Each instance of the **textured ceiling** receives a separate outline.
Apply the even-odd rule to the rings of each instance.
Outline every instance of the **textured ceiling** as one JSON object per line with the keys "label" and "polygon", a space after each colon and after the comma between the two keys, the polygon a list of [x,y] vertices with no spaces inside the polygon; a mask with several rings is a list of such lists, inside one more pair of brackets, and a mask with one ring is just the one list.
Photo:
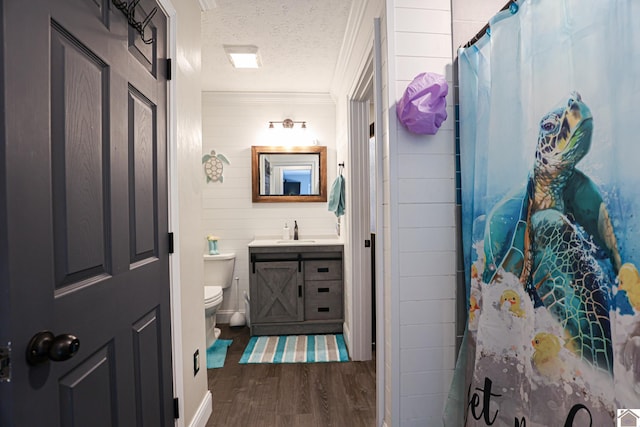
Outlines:
{"label": "textured ceiling", "polygon": [[[311,92],[328,93],[333,79],[337,59],[342,45],[352,0],[216,0],[214,9],[202,13],[202,59],[203,91]],[[224,53],[223,45],[254,45],[258,47],[262,65],[260,69],[234,69]]]}

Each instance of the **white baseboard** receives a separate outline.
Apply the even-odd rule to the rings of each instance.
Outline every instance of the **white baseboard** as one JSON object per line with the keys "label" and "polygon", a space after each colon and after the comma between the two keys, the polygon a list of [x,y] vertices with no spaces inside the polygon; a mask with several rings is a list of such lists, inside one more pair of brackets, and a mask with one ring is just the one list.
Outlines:
{"label": "white baseboard", "polygon": [[189,427],[206,427],[207,422],[212,414],[212,397],[211,393],[208,389],[199,407],[196,412],[192,421]]}
{"label": "white baseboard", "polygon": [[343,325],[343,335],[348,352],[348,353],[350,357],[352,353],[351,350],[351,333],[349,327],[348,327],[346,322],[344,322]]}
{"label": "white baseboard", "polygon": [[[231,316],[237,311],[235,310],[218,310],[216,314],[216,323],[224,324],[228,324],[230,321]],[[244,314],[244,310],[238,310],[241,311],[239,312]]]}

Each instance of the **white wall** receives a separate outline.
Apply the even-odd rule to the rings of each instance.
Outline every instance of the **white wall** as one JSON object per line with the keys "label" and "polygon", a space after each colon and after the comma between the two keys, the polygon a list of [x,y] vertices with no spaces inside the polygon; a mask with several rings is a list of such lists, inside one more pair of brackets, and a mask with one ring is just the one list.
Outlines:
{"label": "white wall", "polygon": [[[455,361],[456,250],[457,246],[455,212],[455,144],[453,97],[453,46],[457,47],[475,34],[501,6],[501,2],[454,1],[457,13],[456,20],[452,19],[451,3],[447,0],[392,0],[387,2],[387,17],[386,26],[388,63],[387,67],[388,135],[388,186],[384,186],[389,201],[388,232],[388,279],[399,286],[389,286],[390,334],[399,336],[397,340],[391,339],[392,412],[389,424],[406,426],[442,425],[442,414],[451,382]],[[435,136],[419,136],[409,133],[396,119],[395,105],[412,79],[425,70],[446,76],[450,89],[447,99],[448,118]],[[458,29],[456,41],[452,40],[452,25]],[[400,360],[398,364],[392,359],[396,354]],[[394,403],[399,399],[397,411]]]}
{"label": "white wall", "polygon": [[490,18],[494,15],[506,4],[506,0],[485,0],[481,1],[473,0],[452,0],[452,16],[453,38],[454,55],[456,54],[457,48],[462,46],[468,42],[479,30],[483,28]]}
{"label": "white wall", "polygon": [[[406,426],[442,425],[442,415],[455,365],[456,278],[455,163],[455,144],[453,98],[453,59],[452,46],[463,44],[479,30],[502,5],[495,2],[454,1],[457,13],[456,20],[452,19],[451,3],[447,0],[387,0],[386,43],[383,48],[388,58],[385,78],[386,110],[385,141],[387,145],[386,162],[385,201],[389,203],[387,219],[387,278],[392,285],[386,287],[390,331],[389,360],[391,412],[385,418],[388,424]],[[395,105],[412,79],[419,73],[426,71],[445,75],[450,88],[447,103],[448,118],[435,136],[419,136],[409,133],[396,119]],[[458,29],[456,41],[452,40],[452,26]]]}
{"label": "white wall", "polygon": [[393,353],[399,360],[391,365],[393,403],[399,402],[391,417],[391,424],[405,426],[442,425],[442,415],[455,364],[455,275],[456,271],[454,119],[451,92],[447,99],[448,118],[435,136],[420,136],[409,133],[396,119],[395,105],[412,79],[420,72],[429,71],[446,76],[448,83],[452,85],[451,13],[449,0],[398,0],[388,2],[386,27],[388,60],[387,116],[389,148],[388,157],[389,243],[389,280],[396,285],[390,288],[391,329]]}
{"label": "white wall", "polygon": [[[201,89],[200,78],[201,60],[200,9],[197,2],[192,0],[171,0],[177,12],[177,56],[174,60],[175,65],[177,124],[177,150],[175,162],[177,166],[179,215],[179,229],[176,236],[180,268],[179,278],[180,284],[182,350],[182,365],[183,381],[183,409],[181,416],[185,426],[191,426],[195,416],[206,402],[209,395],[207,383],[206,367],[202,365],[206,358],[204,318],[204,303],[201,285],[203,273],[203,266],[199,241],[201,233],[201,222],[202,212],[193,206],[200,206],[201,192],[199,168],[201,156]],[[193,375],[193,355],[197,348],[200,354],[201,368],[197,376]]]}
{"label": "white wall", "polygon": [[361,17],[357,28],[348,36],[353,39],[349,52],[343,54],[345,81],[335,85],[333,91],[337,100],[339,148],[346,144],[348,97],[361,72],[362,60],[373,47],[373,17],[381,17],[383,120],[379,127],[383,141],[383,176],[384,294],[385,327],[384,336],[384,369],[376,374],[385,381],[379,425],[392,426],[436,426],[442,424],[442,414],[453,371],[455,358],[455,183],[453,113],[451,95],[448,99],[449,120],[445,122],[436,136],[417,136],[409,133],[396,122],[395,105],[409,82],[421,71],[430,71],[445,75],[450,84],[452,79],[451,16],[449,0],[402,0],[385,2],[372,0],[365,3],[356,14]]}
{"label": "white wall", "polygon": [[[286,118],[307,122],[307,133],[318,140],[318,145],[327,146],[327,186],[329,191],[336,174],[338,160],[336,155],[335,128],[335,104],[328,94],[225,93],[205,92],[202,97],[203,129],[203,146],[200,155],[209,154],[212,149],[226,157],[231,165],[224,165],[223,182],[207,182],[201,164],[194,172],[203,195],[201,203],[203,219],[199,234],[193,237],[198,244],[200,257],[206,251],[205,236],[209,234],[217,235],[220,239],[218,244],[220,252],[234,252],[236,256],[235,275],[239,278],[240,302],[244,291],[248,291],[249,272],[248,245],[254,238],[267,236],[280,237],[285,221],[289,226],[293,235],[294,219],[298,222],[300,239],[319,236],[335,237],[335,215],[328,211],[327,203],[252,203],[251,178],[251,145],[281,145],[283,140],[272,137],[273,132],[267,129],[269,121],[281,121]],[[235,280],[232,287],[225,290],[222,305],[218,312],[218,322],[225,323],[236,308]],[[240,311],[244,312],[244,306],[241,301]],[[199,202],[191,208],[196,209],[200,206]]]}

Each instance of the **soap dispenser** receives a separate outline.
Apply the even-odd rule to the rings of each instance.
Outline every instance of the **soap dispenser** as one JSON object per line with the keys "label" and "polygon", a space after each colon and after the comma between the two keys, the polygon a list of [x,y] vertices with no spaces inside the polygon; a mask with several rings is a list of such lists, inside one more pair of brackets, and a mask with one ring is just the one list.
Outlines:
{"label": "soap dispenser", "polygon": [[285,223],[283,230],[282,239],[285,240],[290,240],[291,236],[290,235],[290,230],[287,223]]}
{"label": "soap dispenser", "polygon": [[298,228],[297,221],[294,221],[294,240],[298,240],[299,239],[298,232]]}

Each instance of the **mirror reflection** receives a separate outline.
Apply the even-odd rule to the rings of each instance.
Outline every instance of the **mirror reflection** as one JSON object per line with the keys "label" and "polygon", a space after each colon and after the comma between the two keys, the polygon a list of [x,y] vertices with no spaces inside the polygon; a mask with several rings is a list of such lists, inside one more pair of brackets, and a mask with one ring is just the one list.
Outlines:
{"label": "mirror reflection", "polygon": [[319,154],[283,154],[276,153],[272,154],[259,154],[260,174],[260,195],[319,195],[319,182],[318,178],[319,168]]}
{"label": "mirror reflection", "polygon": [[326,201],[326,147],[263,147],[253,146],[252,152],[253,202],[303,202],[308,201],[313,202]]}

